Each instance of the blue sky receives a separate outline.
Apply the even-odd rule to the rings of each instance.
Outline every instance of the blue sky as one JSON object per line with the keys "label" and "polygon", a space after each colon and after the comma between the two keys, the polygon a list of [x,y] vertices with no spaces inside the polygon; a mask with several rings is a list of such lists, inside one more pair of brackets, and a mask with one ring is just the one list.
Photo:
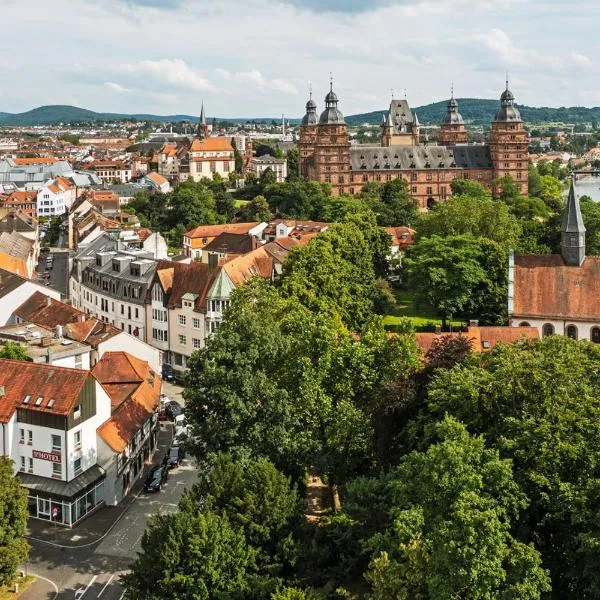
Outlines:
{"label": "blue sky", "polygon": [[600,20],[600,1],[580,0],[576,6],[563,0],[101,0],[2,0],[5,27],[0,42],[0,111],[17,112],[45,104],[72,104],[100,111],[198,114],[203,99],[209,116],[301,116],[310,80],[320,108],[332,73],[342,112],[349,114],[382,109],[389,102],[392,88],[398,97],[405,92],[412,107],[447,98],[452,81],[457,97],[499,97],[504,85],[505,70],[509,71],[512,90],[520,103],[541,106],[600,105],[599,67],[600,42],[594,28]]}

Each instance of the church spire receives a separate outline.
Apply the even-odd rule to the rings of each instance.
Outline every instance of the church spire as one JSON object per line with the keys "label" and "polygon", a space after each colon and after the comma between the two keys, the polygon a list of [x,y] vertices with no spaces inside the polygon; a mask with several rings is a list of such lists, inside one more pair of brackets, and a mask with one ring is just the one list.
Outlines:
{"label": "church spire", "polygon": [[203,101],[201,105],[201,110],[199,119],[198,130],[198,136],[200,139],[204,139],[208,137],[208,126],[206,120]]}
{"label": "church spire", "polygon": [[580,266],[585,259],[585,234],[586,230],[582,218],[579,202],[576,197],[574,188],[575,180],[574,173],[571,180],[569,193],[562,224],[561,231],[561,253],[564,260],[568,265],[576,266]]}

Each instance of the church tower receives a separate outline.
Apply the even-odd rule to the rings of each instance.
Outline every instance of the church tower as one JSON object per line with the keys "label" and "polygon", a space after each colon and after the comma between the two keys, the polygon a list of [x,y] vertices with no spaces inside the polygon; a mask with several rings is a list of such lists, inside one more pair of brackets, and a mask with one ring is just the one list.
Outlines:
{"label": "church tower", "polygon": [[505,90],[500,97],[500,106],[496,113],[492,123],[489,144],[490,153],[493,166],[495,179],[510,176],[517,184],[522,194],[527,196],[528,190],[528,139],[519,111],[514,103],[514,96],[509,89],[507,80]]}
{"label": "church tower", "polygon": [[561,254],[566,264],[572,266],[581,266],[585,258],[585,234],[586,230],[582,218],[579,202],[576,198],[574,188],[574,175],[571,181],[568,199],[566,206],[561,229]]}
{"label": "church tower", "polygon": [[314,157],[317,129],[318,118],[316,110],[317,106],[312,97],[312,88],[311,88],[308,102],[306,104],[306,113],[301,122],[299,130],[299,166],[300,176],[307,179],[312,178],[312,173],[314,170],[313,156]]}
{"label": "church tower", "polygon": [[202,102],[197,133],[198,139],[205,139],[209,137],[209,129],[206,121],[204,107],[203,102]]}
{"label": "church tower", "polygon": [[447,110],[441,121],[438,137],[438,145],[445,146],[453,146],[457,144],[467,144],[468,141],[466,128],[462,117],[458,110],[458,103],[454,97],[452,87],[451,97],[447,104]]}
{"label": "church tower", "polygon": [[348,127],[341,112],[337,108],[338,98],[333,89],[333,85],[331,80],[330,90],[325,99],[325,110],[321,113],[317,127],[316,140],[314,155],[315,179],[322,182],[330,183],[332,188],[332,194],[336,196],[342,194],[350,187],[350,164]]}

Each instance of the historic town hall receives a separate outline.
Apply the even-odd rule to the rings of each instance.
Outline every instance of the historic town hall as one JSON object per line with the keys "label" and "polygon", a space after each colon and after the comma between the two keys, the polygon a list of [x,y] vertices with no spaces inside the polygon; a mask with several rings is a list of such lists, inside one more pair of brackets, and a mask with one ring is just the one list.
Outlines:
{"label": "historic town hall", "polygon": [[491,132],[487,145],[468,145],[466,128],[455,98],[451,97],[441,121],[437,145],[420,143],[418,117],[411,110],[406,100],[392,100],[388,113],[382,119],[380,145],[350,145],[347,125],[338,107],[338,98],[332,87],[325,98],[325,110],[318,117],[316,104],[311,96],[306,105],[306,113],[300,126],[300,173],[307,179],[330,183],[334,194],[358,194],[364,183],[371,181],[384,182],[402,177],[409,183],[411,193],[424,209],[446,199],[451,193],[450,183],[456,178],[473,179],[492,190],[494,180],[508,175],[519,184],[522,193],[527,195],[528,151],[527,135],[508,83],[500,99],[500,105],[491,124]]}

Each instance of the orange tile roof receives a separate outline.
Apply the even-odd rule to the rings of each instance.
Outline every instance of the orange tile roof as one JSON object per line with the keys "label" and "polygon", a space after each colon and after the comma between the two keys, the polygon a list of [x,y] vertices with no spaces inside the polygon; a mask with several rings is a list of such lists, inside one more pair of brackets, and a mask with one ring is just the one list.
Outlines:
{"label": "orange tile roof", "polygon": [[513,316],[524,318],[531,317],[577,320],[600,320],[600,256],[588,256],[581,266],[567,266],[560,255],[515,255],[514,276],[514,299]]}
{"label": "orange tile roof", "polygon": [[24,259],[12,256],[6,253],[0,252],[0,268],[11,272],[12,273],[25,277],[29,275],[26,263]]}
{"label": "orange tile roof", "polygon": [[203,140],[194,139],[190,148],[190,152],[217,151],[228,151],[233,153],[233,148],[228,138],[214,137],[210,137]]}
{"label": "orange tile roof", "polygon": [[385,230],[392,238],[392,245],[396,245],[400,247],[400,248],[404,248],[414,243],[414,237],[416,234],[415,230],[405,226],[401,226],[397,227],[386,227]]}
{"label": "orange tile roof", "polygon": [[222,265],[222,268],[227,274],[234,285],[237,286],[250,279],[255,276],[259,276],[266,279],[271,279],[273,272],[273,259],[262,246],[244,255],[236,257]]}
{"label": "orange tile roof", "polygon": [[[17,406],[33,411],[63,415],[68,415],[79,401],[81,393],[85,385],[91,378],[90,371],[60,367],[49,365],[4,359],[0,359],[0,385],[4,386],[5,394],[0,399],[0,422],[8,422]],[[22,404],[27,395],[31,397],[27,404]],[[41,404],[36,406],[36,399],[43,397]],[[48,406],[49,400],[54,400],[53,406]]]}
{"label": "orange tile roof", "polygon": [[70,323],[76,323],[86,319],[86,314],[70,305],[52,298],[38,291],[33,294],[15,310],[14,314],[24,321],[30,322],[36,325],[51,329],[58,325],[64,326]]}
{"label": "orange tile roof", "polygon": [[38,157],[36,158],[17,158],[13,159],[15,164],[21,166],[33,165],[46,164],[52,164],[59,161],[59,159],[52,157]]}
{"label": "orange tile roof", "polygon": [[213,238],[225,232],[236,233],[247,233],[259,224],[259,222],[247,222],[243,223],[234,223],[215,225],[203,225],[195,228],[185,233],[184,236],[191,238]]}
{"label": "orange tile roof", "polygon": [[30,203],[36,201],[38,192],[36,191],[14,191],[6,198],[5,202],[20,203]]}
{"label": "orange tile roof", "polygon": [[177,152],[177,148],[175,144],[166,144],[160,149],[159,153],[161,154],[165,154],[168,156],[175,156]]}
{"label": "orange tile roof", "polygon": [[161,175],[155,172],[151,172],[146,175],[146,178],[153,182],[154,183],[159,186],[161,186],[167,183],[168,183],[167,179]]}
{"label": "orange tile roof", "polygon": [[110,419],[100,426],[97,431],[104,441],[116,452],[123,452],[129,442],[151,416],[158,406],[160,401],[161,383],[160,377],[152,370],[147,362],[140,360],[125,352],[106,352],[91,372],[101,384],[110,396],[113,409]]}

